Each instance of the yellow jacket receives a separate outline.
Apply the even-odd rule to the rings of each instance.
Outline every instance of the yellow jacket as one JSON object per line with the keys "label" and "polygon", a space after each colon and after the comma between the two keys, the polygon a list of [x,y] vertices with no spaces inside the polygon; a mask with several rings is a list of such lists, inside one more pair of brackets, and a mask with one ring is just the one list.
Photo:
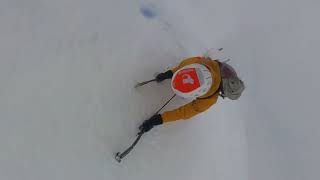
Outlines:
{"label": "yellow jacket", "polygon": [[165,123],[174,121],[182,119],[188,119],[206,110],[214,104],[216,103],[219,96],[219,92],[218,90],[220,85],[221,79],[219,64],[216,60],[211,60],[207,58],[199,57],[194,57],[183,60],[177,67],[176,67],[172,69],[173,73],[174,73],[181,68],[187,65],[197,63],[202,64],[209,68],[213,78],[213,84],[208,93],[196,99],[189,103],[174,110],[165,112],[161,114],[163,122]]}

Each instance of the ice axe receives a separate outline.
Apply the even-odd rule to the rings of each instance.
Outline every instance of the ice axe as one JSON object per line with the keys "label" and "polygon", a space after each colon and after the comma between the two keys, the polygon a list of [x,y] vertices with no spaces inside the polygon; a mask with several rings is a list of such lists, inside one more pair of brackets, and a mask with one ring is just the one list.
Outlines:
{"label": "ice axe", "polygon": [[[146,131],[142,130],[137,134],[136,140],[132,143],[133,144],[129,147],[123,152],[122,153],[118,152],[115,155],[115,160],[120,163],[123,158],[131,152],[131,151],[136,145],[142,136],[145,132]],[[159,110],[154,114],[158,114],[172,99],[177,95],[175,93]]]}

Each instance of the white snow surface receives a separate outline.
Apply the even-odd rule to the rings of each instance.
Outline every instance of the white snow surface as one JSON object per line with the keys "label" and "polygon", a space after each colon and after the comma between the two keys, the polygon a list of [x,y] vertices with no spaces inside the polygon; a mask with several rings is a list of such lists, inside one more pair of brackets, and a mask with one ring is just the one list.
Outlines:
{"label": "white snow surface", "polygon": [[[314,55],[317,50],[305,45],[312,40],[303,36],[309,29],[304,26],[306,17],[316,11],[316,2],[310,2],[299,9],[301,3],[292,3],[291,9],[286,8],[289,1],[267,1],[263,3],[251,0],[226,0],[222,1],[212,0],[174,0],[132,0],[0,0],[0,180],[89,180],[122,180],[126,179],[135,180],[150,179],[154,180],[173,179],[193,180],[204,179],[224,180],[271,179],[311,179],[318,174],[314,167],[316,160],[297,150],[291,155],[287,152],[299,142],[309,139],[312,134],[301,137],[300,141],[288,141],[292,136],[268,120],[297,118],[294,113],[289,116],[281,115],[277,108],[294,104],[289,97],[279,101],[272,98],[281,97],[279,92],[272,87],[268,96],[265,89],[273,84],[281,86],[282,79],[291,79],[285,75],[279,79],[275,76],[285,72],[292,73],[291,68],[273,68],[275,64],[285,67],[295,67],[303,57],[298,51],[302,49],[312,51]],[[152,79],[155,73],[165,71],[179,63],[183,58],[201,55],[209,48],[214,48],[210,52],[213,58],[232,58],[231,63],[248,85],[246,91],[239,101],[220,100],[214,107],[191,120],[166,124],[155,128],[143,136],[134,150],[120,163],[114,161],[114,154],[125,149],[134,141],[138,126],[147,119],[172,96],[169,81],[161,83],[152,83],[137,89],[133,88],[136,82]],[[165,109],[172,109],[185,103],[183,99],[176,98]],[[296,126],[290,127],[292,135],[299,131],[299,123],[296,119]],[[303,88],[299,87],[289,95],[296,96]],[[306,132],[315,124],[309,123],[302,132]],[[315,116],[308,111],[304,111],[313,121]],[[319,26],[315,26],[310,33],[319,32]],[[272,127],[277,127],[283,134],[272,131]],[[306,73],[303,77],[315,77],[303,69]],[[319,42],[319,38],[314,37],[312,43]],[[221,52],[214,51],[221,47],[225,49]],[[319,144],[312,146],[315,150],[319,149]],[[301,167],[311,164],[307,170]],[[312,60],[305,63],[312,66]],[[297,164],[302,158],[302,166]],[[310,88],[319,89],[319,85]],[[290,112],[290,107],[283,112]],[[311,149],[311,144],[304,144]],[[317,154],[309,149],[309,153]],[[272,136],[272,132],[279,136]],[[268,121],[269,125],[263,126]]]}

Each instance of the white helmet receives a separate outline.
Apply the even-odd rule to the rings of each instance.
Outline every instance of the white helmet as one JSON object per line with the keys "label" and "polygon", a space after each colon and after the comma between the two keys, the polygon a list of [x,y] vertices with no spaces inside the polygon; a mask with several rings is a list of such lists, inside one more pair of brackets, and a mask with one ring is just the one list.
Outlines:
{"label": "white helmet", "polygon": [[208,68],[204,65],[195,63],[196,64],[191,64],[184,67],[175,72],[172,78],[171,85],[174,92],[178,95],[184,98],[194,98],[199,97],[204,95],[209,91],[211,87],[213,82],[212,75]]}

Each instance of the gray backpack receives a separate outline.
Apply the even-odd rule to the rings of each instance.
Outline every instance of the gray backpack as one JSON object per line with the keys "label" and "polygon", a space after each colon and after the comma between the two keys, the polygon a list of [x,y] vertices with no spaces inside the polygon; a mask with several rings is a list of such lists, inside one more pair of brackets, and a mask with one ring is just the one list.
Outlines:
{"label": "gray backpack", "polygon": [[245,86],[243,82],[237,75],[235,71],[230,65],[225,62],[219,62],[220,69],[222,81],[221,80],[220,91],[221,92],[220,94],[223,98],[226,97],[227,97],[232,100],[238,100],[245,88]]}

